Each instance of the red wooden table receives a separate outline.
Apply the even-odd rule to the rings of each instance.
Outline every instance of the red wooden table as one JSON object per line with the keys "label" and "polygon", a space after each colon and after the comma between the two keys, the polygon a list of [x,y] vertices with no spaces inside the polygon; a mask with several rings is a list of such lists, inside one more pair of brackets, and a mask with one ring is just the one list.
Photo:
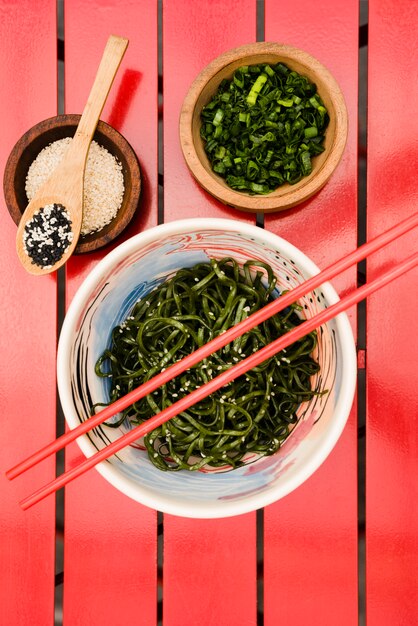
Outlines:
{"label": "red wooden table", "polygon": [[[267,626],[352,626],[366,618],[368,626],[414,625],[418,623],[418,439],[415,421],[418,415],[418,335],[415,309],[418,305],[416,270],[368,300],[366,332],[359,332],[360,387],[366,383],[339,442],[322,467],[299,489],[263,511],[224,520],[192,520],[157,514],[120,494],[94,470],[66,488],[64,523],[57,528],[55,499],[51,497],[24,514],[17,502],[56,474],[53,459],[10,484],[4,477],[5,470],[55,436],[57,427],[55,373],[57,331],[57,275],[39,279],[23,272],[15,253],[15,227],[2,201],[0,220],[1,414],[0,497],[0,626],[47,626],[53,623],[63,588],[63,616],[65,625],[230,626],[263,624]],[[356,0],[205,0],[164,0],[163,6],[154,0],[64,0],[65,112],[81,111],[108,34],[126,35],[131,42],[102,116],[125,135],[138,154],[145,180],[140,212],[123,239],[160,222],[195,216],[215,216],[255,222],[254,216],[226,208],[206,194],[191,178],[183,161],[178,140],[179,107],[193,78],[210,60],[227,49],[259,39],[283,42],[305,49],[331,69],[345,94],[350,119],[349,138],[342,162],[326,187],[303,206],[265,218],[264,227],[290,240],[323,267],[355,247],[358,238],[371,237],[417,210],[418,186],[418,80],[417,13],[415,0],[370,0],[368,7],[368,98],[367,213],[358,211],[358,97],[359,11],[364,2]],[[2,169],[13,144],[32,124],[57,113],[57,16],[55,0],[0,0],[1,135],[0,160]],[[59,282],[65,282],[67,301],[105,252],[72,258]],[[367,277],[418,247],[418,233],[413,233],[367,262]],[[355,269],[333,282],[341,294],[357,284]],[[75,443],[65,453],[68,468],[82,458]],[[54,555],[64,541],[63,577],[61,561]],[[358,312],[351,310],[349,316],[356,331]],[[357,524],[365,502],[366,525]]]}

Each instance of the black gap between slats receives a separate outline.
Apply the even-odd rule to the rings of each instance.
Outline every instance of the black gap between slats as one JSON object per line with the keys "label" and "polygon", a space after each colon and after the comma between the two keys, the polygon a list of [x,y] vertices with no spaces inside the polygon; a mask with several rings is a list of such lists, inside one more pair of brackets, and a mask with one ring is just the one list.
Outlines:
{"label": "black gap between slats", "polygon": [[[63,596],[64,574],[63,566],[64,552],[64,488],[55,493],[55,506],[56,531],[55,538],[55,583],[54,606],[54,625],[58,626],[63,623]],[[57,98],[57,114],[64,114],[64,0],[57,0],[57,85],[58,89]],[[65,315],[65,295],[66,291],[65,278],[65,270],[62,266],[57,272],[57,334],[59,338]],[[65,421],[59,399],[58,388],[56,394],[56,437],[61,436],[65,431]],[[60,450],[56,456],[56,477],[64,471],[65,461],[65,450]]]}

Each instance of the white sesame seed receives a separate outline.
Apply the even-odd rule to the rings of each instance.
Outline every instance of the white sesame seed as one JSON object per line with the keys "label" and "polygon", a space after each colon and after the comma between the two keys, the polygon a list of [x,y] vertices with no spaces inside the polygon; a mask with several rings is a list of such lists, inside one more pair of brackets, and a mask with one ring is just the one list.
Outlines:
{"label": "white sesame seed", "polygon": [[[84,192],[83,215],[81,234],[85,234],[102,229],[107,224],[114,218],[122,203],[124,192],[124,181],[121,163],[105,148],[99,145],[96,141],[92,141],[87,160],[84,179]],[[29,200],[31,200],[59,163],[71,142],[71,138],[66,137],[48,145],[40,152],[30,166],[26,180],[26,193]]]}

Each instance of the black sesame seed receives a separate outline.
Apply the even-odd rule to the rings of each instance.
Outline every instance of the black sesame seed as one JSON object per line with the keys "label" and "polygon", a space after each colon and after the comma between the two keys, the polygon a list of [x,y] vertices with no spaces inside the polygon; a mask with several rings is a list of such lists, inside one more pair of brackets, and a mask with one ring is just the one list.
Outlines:
{"label": "black sesame seed", "polygon": [[38,210],[25,226],[24,239],[24,247],[26,254],[31,258],[32,263],[44,268],[50,267],[60,260],[70,244],[73,238],[72,225],[71,219],[64,206],[60,204],[50,204]]}

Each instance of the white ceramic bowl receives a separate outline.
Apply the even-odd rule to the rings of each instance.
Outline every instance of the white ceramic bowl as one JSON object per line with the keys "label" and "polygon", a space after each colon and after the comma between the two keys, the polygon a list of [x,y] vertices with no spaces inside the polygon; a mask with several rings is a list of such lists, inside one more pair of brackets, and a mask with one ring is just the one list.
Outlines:
{"label": "white ceramic bowl", "polygon": [[[239,263],[251,258],[258,258],[271,264],[277,276],[279,289],[288,289],[318,272],[318,268],[302,252],[286,241],[260,228],[235,221],[220,219],[189,219],[158,226],[128,240],[112,251],[93,269],[79,289],[70,306],[61,333],[58,352],[58,388],[68,427],[73,428],[88,417],[91,403],[108,401],[106,379],[99,379],[94,372],[94,364],[104,349],[109,345],[112,328],[126,318],[135,302],[181,267],[188,267],[212,257],[233,256]],[[320,376],[312,383],[329,392],[300,406],[298,424],[277,453],[232,471],[221,473],[187,472],[163,472],[155,468],[143,451],[132,445],[96,468],[115,487],[135,500],[160,511],[182,516],[207,518],[226,517],[251,511],[272,503],[298,487],[321,465],[336,443],[346,423],[352,404],[356,381],[356,357],[353,336],[347,317],[343,314],[322,327],[315,356],[321,364]],[[77,440],[84,454],[89,457],[127,429],[129,424],[116,429],[101,427]],[[325,284],[299,301],[307,318],[339,299],[330,284]]]}

